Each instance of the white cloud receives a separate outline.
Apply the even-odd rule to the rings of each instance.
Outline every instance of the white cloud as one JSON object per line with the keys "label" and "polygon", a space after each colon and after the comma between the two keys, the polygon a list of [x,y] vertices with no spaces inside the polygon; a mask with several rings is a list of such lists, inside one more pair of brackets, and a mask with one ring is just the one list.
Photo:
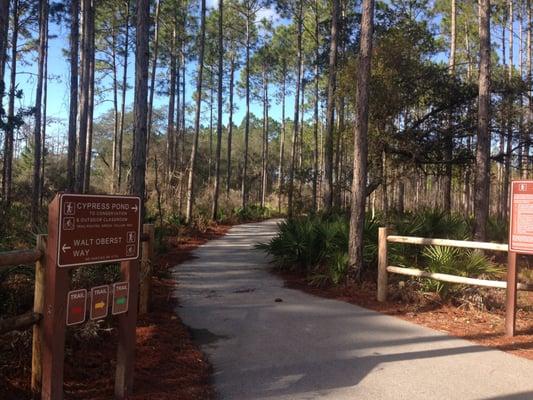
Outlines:
{"label": "white cloud", "polygon": [[260,20],[264,18],[273,22],[274,23],[278,22],[281,18],[273,6],[269,7],[271,8],[262,8],[257,14],[257,19]]}

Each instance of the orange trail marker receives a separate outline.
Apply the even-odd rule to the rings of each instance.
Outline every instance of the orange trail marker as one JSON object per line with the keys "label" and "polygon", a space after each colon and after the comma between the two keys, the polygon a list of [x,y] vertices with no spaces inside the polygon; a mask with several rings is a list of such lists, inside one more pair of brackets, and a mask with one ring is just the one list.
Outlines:
{"label": "orange trail marker", "polygon": [[108,313],[109,293],[109,288],[108,284],[103,286],[95,287],[91,289],[91,314],[90,316],[91,320],[95,320],[100,319],[107,317]]}

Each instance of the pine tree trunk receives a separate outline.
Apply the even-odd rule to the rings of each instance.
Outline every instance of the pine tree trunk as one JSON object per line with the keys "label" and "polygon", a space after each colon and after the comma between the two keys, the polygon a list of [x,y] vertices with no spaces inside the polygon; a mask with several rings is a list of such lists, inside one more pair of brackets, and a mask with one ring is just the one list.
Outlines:
{"label": "pine tree trunk", "polygon": [[[155,29],[154,38],[153,53],[151,69],[149,97],[148,108],[147,147],[146,151],[147,159],[149,154],[150,142],[152,134],[153,112],[153,104],[155,88],[155,80],[157,69],[157,63],[159,46],[160,6],[160,0],[157,0],[156,4],[155,19]],[[179,80],[178,82],[178,90],[179,88]]]}
{"label": "pine tree trunk", "polygon": [[117,166],[118,170],[117,185],[117,189],[120,193],[122,185],[122,169],[123,147],[124,126],[125,116],[125,108],[128,79],[128,65],[129,43],[129,36],[130,4],[130,0],[126,0],[125,30],[124,47],[124,59],[122,83],[121,104],[121,108],[120,127],[118,143],[118,155]]}
{"label": "pine tree trunk", "polygon": [[214,86],[213,75],[211,72],[210,77],[210,103],[209,101],[210,107],[210,114],[209,137],[209,147],[208,170],[208,183],[210,187],[212,179],[213,147],[213,116],[214,94]]}
{"label": "pine tree trunk", "polygon": [[223,97],[223,72],[224,62],[223,58],[224,52],[223,29],[223,13],[224,9],[223,0],[219,0],[218,40],[218,82],[217,105],[217,133],[215,178],[212,216],[213,220],[217,220],[218,216],[218,204],[220,185],[220,176],[221,154],[222,137]]}
{"label": "pine tree trunk", "polygon": [[[513,110],[513,97],[510,92],[508,100],[507,129],[507,134],[504,161],[503,179],[501,196],[502,216],[503,220],[506,221],[508,214],[508,199],[510,175],[510,166],[512,154],[511,155],[513,135],[513,121],[512,116]],[[509,12],[509,53],[508,76],[508,81],[509,87],[512,83],[513,73],[513,65],[514,21],[513,0],[508,0]]]}
{"label": "pine tree trunk", "polygon": [[299,126],[300,90],[303,66],[303,54],[302,46],[303,24],[303,1],[300,0],[298,5],[297,26],[297,71],[295,95],[293,129],[291,153],[291,159],[289,169],[288,207],[288,217],[292,218],[294,213],[293,204],[294,185],[295,165],[296,149]]}
{"label": "pine tree trunk", "polygon": [[87,129],[89,102],[90,70],[90,29],[89,27],[91,7],[90,6],[91,0],[82,0],[81,4],[82,24],[81,52],[80,57],[80,83],[78,121],[78,129],[77,140],[78,144],[77,151],[77,162],[75,188],[75,193],[82,193],[84,188],[84,181],[86,156],[87,142]]}
{"label": "pine tree trunk", "polygon": [[[144,200],[145,196],[146,149],[147,136],[148,96],[149,43],[150,23],[150,0],[137,0],[136,27],[135,72],[134,115],[134,126],[132,156],[132,183],[130,192]],[[144,214],[144,206],[143,210],[142,217]]]}
{"label": "pine tree trunk", "polygon": [[282,117],[281,126],[280,149],[279,157],[278,176],[278,210],[281,214],[281,206],[283,194],[283,185],[284,177],[283,179],[284,169],[284,151],[286,131],[285,119],[286,91],[286,69],[287,69],[285,61],[283,61],[282,82]]}
{"label": "pine tree trunk", "polygon": [[[170,74],[169,89],[168,118],[167,129],[167,182],[170,186],[172,183],[175,170],[175,160],[173,156],[175,145],[174,141],[175,137],[174,117],[175,103],[176,75],[177,63],[175,50],[177,46],[176,38],[177,38],[176,24],[174,24],[171,43],[170,66],[169,70]],[[174,15],[174,19],[176,22],[176,15]]]}
{"label": "pine tree trunk", "polygon": [[229,94],[229,119],[228,123],[227,154],[227,173],[226,190],[228,197],[229,195],[231,186],[232,166],[231,162],[232,152],[232,146],[233,124],[233,119],[234,103],[233,105],[234,87],[235,63],[233,58],[230,63],[230,71]]}
{"label": "pine tree trunk", "polygon": [[489,123],[490,101],[490,82],[491,78],[490,73],[490,51],[491,47],[490,36],[490,0],[480,0],[479,5],[479,26],[480,48],[479,85],[478,112],[477,142],[476,157],[475,196],[474,213],[475,211],[475,238],[482,241],[486,240],[486,228],[489,212],[490,176],[490,138]]}
{"label": "pine tree trunk", "polygon": [[13,3],[12,17],[13,25],[11,45],[11,59],[10,88],[8,98],[8,109],[7,128],[5,133],[4,154],[3,187],[3,194],[6,207],[9,207],[11,203],[12,181],[12,167],[14,148],[14,125],[16,86],[17,64],[17,54],[19,27],[19,0],[14,0]]}
{"label": "pine tree trunk", "polygon": [[49,39],[48,24],[48,19],[46,22],[45,36],[46,34],[45,40],[44,73],[43,94],[42,119],[41,132],[42,142],[41,159],[42,157],[41,163],[40,186],[39,190],[40,196],[40,207],[43,207],[44,187],[45,177],[46,155],[46,139],[47,117],[48,84],[48,43]]}
{"label": "pine tree trunk", "polygon": [[191,154],[189,168],[189,173],[187,191],[186,223],[190,223],[192,219],[192,214],[194,199],[194,182],[196,166],[196,162],[200,129],[201,108],[203,79],[204,59],[205,38],[206,26],[205,28],[206,12],[206,0],[201,0],[201,22],[200,45],[198,63],[197,93],[196,102],[196,108],[194,134],[191,150]]}
{"label": "pine tree trunk", "polygon": [[263,89],[263,122],[262,151],[261,162],[262,166],[261,173],[261,197],[260,206],[263,207],[265,206],[266,197],[267,167],[267,159],[268,155],[267,153],[268,131],[268,83],[266,75],[266,70],[267,66],[263,65],[262,71]]}
{"label": "pine tree trunk", "polygon": [[529,88],[528,105],[528,129],[524,129],[523,142],[522,162],[521,177],[523,179],[528,179],[529,163],[530,139],[530,133],[529,131],[533,122],[533,98],[532,100],[533,92],[531,91],[532,83],[532,47],[533,43],[532,39],[533,31],[533,25],[531,5],[531,0],[527,0],[527,53],[527,60],[526,64],[527,72],[527,87]]}
{"label": "pine tree trunk", "polygon": [[312,198],[312,208],[315,213],[318,209],[318,197],[317,193],[319,172],[318,167],[319,148],[318,137],[319,115],[319,66],[320,52],[319,29],[319,17],[318,0],[315,0],[315,62],[314,81],[315,85],[314,89],[315,93],[314,106],[314,128],[313,135],[314,139],[313,160],[313,175]]}
{"label": "pine tree trunk", "polygon": [[[5,82],[4,78],[5,72],[5,67],[7,58],[8,36],[9,26],[10,0],[0,0],[0,108],[3,103],[3,97],[5,93]],[[14,0],[15,3],[18,0]],[[3,109],[1,113],[3,114]]]}
{"label": "pine tree trunk", "polygon": [[359,278],[363,265],[363,231],[365,215],[365,208],[367,173],[367,164],[368,146],[367,137],[368,127],[369,87],[372,45],[374,0],[363,0],[362,9],[361,36],[357,74],[356,101],[356,115],[354,131],[354,151],[351,208],[349,251],[349,263],[354,275]]}
{"label": "pine tree trunk", "polygon": [[248,191],[247,182],[248,153],[249,143],[250,113],[250,39],[250,18],[251,20],[250,10],[248,10],[246,17],[246,61],[245,72],[246,108],[245,123],[244,148],[242,178],[241,192],[242,200],[242,209],[246,208],[247,204]]}
{"label": "pine tree trunk", "polygon": [[113,143],[111,167],[112,171],[111,178],[111,190],[113,194],[116,190],[116,181],[117,159],[118,138],[119,132],[119,122],[118,99],[118,85],[117,62],[117,41],[116,16],[113,11],[113,17],[111,37],[112,76],[113,80],[113,109],[114,115],[113,138]]}
{"label": "pine tree trunk", "polygon": [[88,193],[90,186],[91,167],[92,157],[93,123],[94,108],[95,68],[95,11],[94,0],[91,0],[88,25],[89,31],[89,83],[87,119],[87,134],[85,160],[85,167],[83,189],[83,193]]}
{"label": "pine tree trunk", "polygon": [[[443,210],[448,213],[451,211],[452,195],[452,174],[453,170],[452,168],[453,146],[453,126],[452,111],[451,109],[448,121],[448,128],[446,133],[444,143],[445,149],[445,158],[446,162],[445,167],[445,173],[443,181]],[[455,77],[456,51],[456,0],[451,0],[451,23],[450,30],[451,34],[449,62],[449,72],[452,77]]]}
{"label": "pine tree trunk", "polygon": [[[5,111],[3,108],[3,101],[5,93],[5,69],[7,57],[9,22],[9,16],[10,0],[0,0],[0,118],[3,118]],[[2,176],[2,197],[4,202],[9,206],[10,201],[7,197],[8,184],[7,173],[10,169],[9,163],[10,161],[10,153],[8,133],[9,126],[5,128],[4,145],[4,150]],[[18,29],[15,25],[13,31],[14,36],[17,29]],[[18,0],[14,0],[15,4]]]}
{"label": "pine tree trunk", "polygon": [[79,0],[71,0],[70,18],[71,19],[69,43],[70,49],[70,95],[69,116],[68,139],[67,170],[67,186],[69,191],[74,191],[75,177],[77,138],[76,139],[77,123],[78,101],[78,62],[79,40]]}
{"label": "pine tree trunk", "polygon": [[336,75],[338,31],[338,23],[340,8],[340,0],[333,0],[330,49],[329,54],[329,70],[328,85],[327,100],[326,123],[324,172],[323,186],[324,202],[324,209],[326,213],[330,212],[333,206],[333,153],[335,109]]}
{"label": "pine tree trunk", "polygon": [[42,101],[42,97],[44,78],[44,64],[46,49],[46,36],[48,16],[48,0],[44,0],[40,2],[39,19],[39,45],[38,66],[37,83],[35,101],[35,118],[33,140],[34,159],[32,185],[31,214],[31,218],[34,228],[38,226],[39,220],[40,181],[42,140],[41,135]]}

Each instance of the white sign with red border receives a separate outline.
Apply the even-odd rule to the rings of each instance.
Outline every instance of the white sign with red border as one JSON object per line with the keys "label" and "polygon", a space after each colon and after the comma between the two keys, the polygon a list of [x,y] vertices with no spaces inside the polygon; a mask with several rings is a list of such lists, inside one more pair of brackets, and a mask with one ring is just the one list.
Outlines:
{"label": "white sign with red border", "polygon": [[510,191],[510,215],[509,238],[509,251],[518,253],[533,254],[533,180],[519,180],[512,181]]}

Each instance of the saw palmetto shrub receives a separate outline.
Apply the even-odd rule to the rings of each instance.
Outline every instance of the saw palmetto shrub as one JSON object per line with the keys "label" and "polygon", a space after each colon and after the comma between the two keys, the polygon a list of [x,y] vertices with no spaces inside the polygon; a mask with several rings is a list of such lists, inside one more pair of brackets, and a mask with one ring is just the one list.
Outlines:
{"label": "saw palmetto shrub", "polygon": [[[341,284],[348,276],[349,217],[345,214],[323,215],[319,214],[299,217],[283,221],[278,226],[278,234],[269,242],[259,246],[272,256],[272,262],[277,269],[302,273],[314,284]],[[414,245],[389,243],[388,248],[389,264],[404,267],[420,268],[424,270],[462,276],[492,278],[501,273],[501,268],[491,261],[488,256],[476,251],[445,247],[431,246],[427,247]],[[471,221],[459,215],[450,214],[437,210],[424,209],[416,213],[393,214],[389,219],[390,232],[398,235],[463,240],[471,239]],[[376,272],[378,247],[378,228],[384,225],[381,216],[377,215],[374,219],[369,216],[365,219],[363,251],[364,263],[364,272],[370,272],[370,276]],[[412,278],[419,281],[421,290],[437,292],[443,296],[458,285],[449,285],[428,279]]]}
{"label": "saw palmetto shrub", "polygon": [[[273,263],[278,269],[302,273],[309,277],[312,282],[316,284],[328,283],[339,284],[345,279],[348,271],[349,222],[347,217],[341,214],[328,216],[319,214],[286,220],[278,224],[278,234],[269,242],[257,246],[271,255]],[[365,224],[365,240],[364,251],[365,263],[372,263],[377,257],[377,231],[380,224],[375,220],[368,218]]]}

